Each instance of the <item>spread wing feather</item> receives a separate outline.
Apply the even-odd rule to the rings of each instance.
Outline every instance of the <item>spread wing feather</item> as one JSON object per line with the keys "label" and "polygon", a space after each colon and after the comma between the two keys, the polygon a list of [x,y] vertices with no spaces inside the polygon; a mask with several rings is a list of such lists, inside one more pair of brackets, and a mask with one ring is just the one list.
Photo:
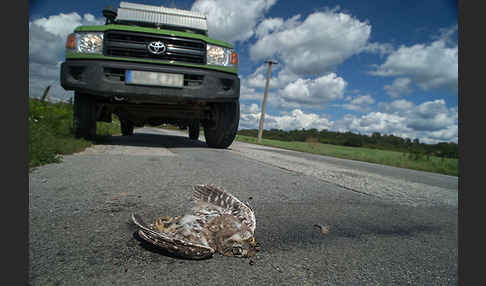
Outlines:
{"label": "spread wing feather", "polygon": [[132,218],[133,223],[139,227],[138,235],[145,241],[157,247],[167,251],[175,255],[186,258],[195,259],[202,259],[211,257],[215,251],[214,249],[206,246],[174,238],[167,234],[161,233],[156,231],[144,223],[140,216],[136,214],[132,214],[131,218]]}
{"label": "spread wing feather", "polygon": [[211,185],[195,185],[193,188],[193,193],[192,195],[193,199],[196,203],[202,201],[224,209],[232,209],[234,205],[235,205],[241,202],[238,199],[232,195],[226,192],[221,188]]}
{"label": "spread wing feather", "polygon": [[234,196],[219,187],[212,185],[195,185],[193,188],[193,192],[192,196],[195,203],[193,210],[196,212],[204,210],[205,211],[212,208],[217,211],[221,212],[221,214],[231,214],[239,218],[243,222],[247,224],[253,233],[256,227],[256,222],[253,210],[247,205]]}

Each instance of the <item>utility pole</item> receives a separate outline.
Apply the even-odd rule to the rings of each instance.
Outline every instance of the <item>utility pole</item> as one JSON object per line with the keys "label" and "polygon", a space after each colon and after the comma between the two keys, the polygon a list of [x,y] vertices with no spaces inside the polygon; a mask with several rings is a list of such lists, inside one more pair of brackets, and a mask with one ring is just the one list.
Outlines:
{"label": "utility pole", "polygon": [[262,134],[263,128],[264,116],[265,112],[266,104],[268,93],[270,78],[271,72],[271,68],[272,64],[278,64],[278,62],[273,60],[268,60],[264,62],[267,63],[268,63],[268,69],[266,85],[265,90],[264,97],[262,105],[262,108],[260,121],[258,135],[258,143],[261,143]]}

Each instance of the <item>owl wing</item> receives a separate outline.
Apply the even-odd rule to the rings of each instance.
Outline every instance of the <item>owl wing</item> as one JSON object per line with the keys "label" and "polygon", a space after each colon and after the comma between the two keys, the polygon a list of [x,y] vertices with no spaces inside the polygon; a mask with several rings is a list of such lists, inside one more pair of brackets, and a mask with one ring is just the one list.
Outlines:
{"label": "owl wing", "polygon": [[139,227],[138,235],[145,241],[153,245],[158,248],[165,250],[177,256],[190,259],[201,259],[210,258],[214,254],[215,250],[212,248],[202,245],[185,241],[172,237],[168,234],[158,232],[146,225],[143,221],[140,216],[136,214],[132,214],[131,218],[134,224]]}
{"label": "owl wing", "polygon": [[227,192],[222,188],[211,185],[195,185],[193,188],[193,192],[192,197],[195,204],[193,211],[198,212],[219,212],[222,214],[231,214],[237,217],[241,222],[246,224],[253,233],[256,227],[256,219],[253,210],[247,205],[234,196]]}

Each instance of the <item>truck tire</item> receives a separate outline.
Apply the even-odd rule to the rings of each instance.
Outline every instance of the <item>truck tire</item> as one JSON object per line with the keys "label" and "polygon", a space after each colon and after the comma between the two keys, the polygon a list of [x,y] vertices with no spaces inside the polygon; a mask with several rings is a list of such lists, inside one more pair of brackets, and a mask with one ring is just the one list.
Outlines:
{"label": "truck tire", "polygon": [[123,136],[131,136],[133,135],[134,127],[134,123],[130,121],[126,120],[121,120],[120,123],[121,128],[121,132]]}
{"label": "truck tire", "polygon": [[189,138],[192,140],[198,140],[200,133],[200,121],[198,120],[193,120],[189,126]]}
{"label": "truck tire", "polygon": [[204,124],[204,132],[206,143],[209,147],[216,148],[226,148],[232,143],[235,138],[237,132],[240,116],[240,107],[239,100],[235,102],[225,103],[218,103],[213,106],[213,113],[215,116],[215,121],[211,124]]}
{"label": "truck tire", "polygon": [[75,92],[74,98],[73,123],[74,132],[76,138],[94,139],[96,135],[96,102],[92,95]]}

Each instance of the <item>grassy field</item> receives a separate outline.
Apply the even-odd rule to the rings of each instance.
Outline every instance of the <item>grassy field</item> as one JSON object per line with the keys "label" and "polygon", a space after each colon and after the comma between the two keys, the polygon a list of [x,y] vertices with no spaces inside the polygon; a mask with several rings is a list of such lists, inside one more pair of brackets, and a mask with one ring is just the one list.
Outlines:
{"label": "grassy field", "polygon": [[[326,144],[322,144],[317,142],[290,142],[266,139],[262,138],[262,145],[316,154],[348,159],[398,167],[438,173],[449,175],[458,176],[458,159],[442,158],[432,156],[428,156],[415,157],[408,153],[356,147],[350,147]],[[236,141],[258,144],[257,138],[248,136],[237,135]]]}
{"label": "grassy field", "polygon": [[[74,138],[72,125],[73,115],[73,108],[72,104],[64,103],[56,103],[40,102],[39,100],[29,99],[29,168],[51,163],[60,162],[63,155],[79,152],[92,145],[92,142],[87,140]],[[120,128],[119,121],[115,119],[111,123],[97,122],[97,137],[109,136],[120,133]]]}

